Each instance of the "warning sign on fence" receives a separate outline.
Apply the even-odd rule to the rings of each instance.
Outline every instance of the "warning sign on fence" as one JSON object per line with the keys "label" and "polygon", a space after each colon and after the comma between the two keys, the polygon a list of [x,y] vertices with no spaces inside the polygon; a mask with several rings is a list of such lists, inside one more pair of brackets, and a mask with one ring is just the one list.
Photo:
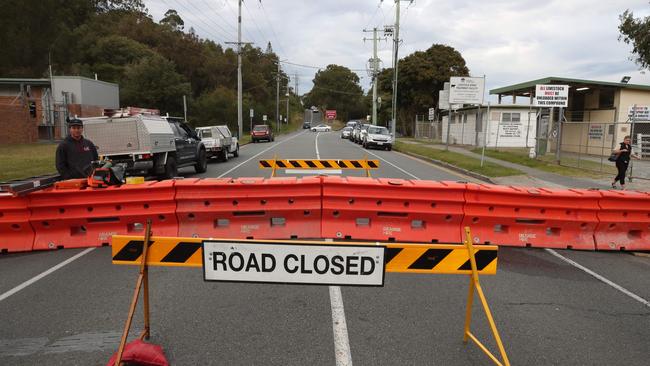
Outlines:
{"label": "warning sign on fence", "polygon": [[603,134],[604,132],[604,128],[602,124],[593,124],[589,126],[589,129],[588,133],[589,139],[598,139],[598,140],[602,139]]}
{"label": "warning sign on fence", "polygon": [[534,102],[534,106],[545,107],[568,107],[568,97],[569,85],[542,85],[538,84],[536,87],[536,92]]}

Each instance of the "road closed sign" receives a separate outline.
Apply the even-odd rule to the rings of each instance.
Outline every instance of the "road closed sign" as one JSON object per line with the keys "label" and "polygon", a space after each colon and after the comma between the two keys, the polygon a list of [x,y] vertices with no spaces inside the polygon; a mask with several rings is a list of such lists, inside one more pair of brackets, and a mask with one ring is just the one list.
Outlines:
{"label": "road closed sign", "polygon": [[332,120],[336,118],[337,115],[336,110],[326,110],[325,113],[326,117],[328,120]]}
{"label": "road closed sign", "polygon": [[369,286],[383,286],[384,274],[384,246],[339,245],[320,242],[316,244],[254,243],[226,242],[208,241],[203,241],[203,258],[204,280],[210,281],[312,284]]}
{"label": "road closed sign", "polygon": [[562,107],[566,108],[568,105],[568,99],[569,85],[542,85],[538,84],[536,87],[536,92],[534,102],[534,106],[543,107]]}

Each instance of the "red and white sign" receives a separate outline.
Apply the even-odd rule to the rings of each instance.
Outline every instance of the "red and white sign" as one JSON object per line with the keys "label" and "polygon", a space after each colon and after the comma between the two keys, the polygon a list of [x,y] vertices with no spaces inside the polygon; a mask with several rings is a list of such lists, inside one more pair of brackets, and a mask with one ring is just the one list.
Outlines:
{"label": "red and white sign", "polygon": [[332,120],[336,118],[336,110],[326,110],[325,114],[327,119],[330,120]]}

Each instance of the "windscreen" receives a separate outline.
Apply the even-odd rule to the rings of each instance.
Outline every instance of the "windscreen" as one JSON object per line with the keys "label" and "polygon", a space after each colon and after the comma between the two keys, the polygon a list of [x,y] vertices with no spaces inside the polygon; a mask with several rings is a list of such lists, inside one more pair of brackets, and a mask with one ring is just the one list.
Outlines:
{"label": "windscreen", "polygon": [[368,133],[371,134],[377,134],[388,135],[389,133],[386,127],[369,127],[368,129]]}
{"label": "windscreen", "polygon": [[212,131],[208,129],[204,130],[199,130],[201,131],[200,133],[203,139],[204,138],[212,138]]}
{"label": "windscreen", "polygon": [[257,125],[259,126],[255,126],[253,130],[256,131],[265,131],[267,130],[267,126],[263,125]]}

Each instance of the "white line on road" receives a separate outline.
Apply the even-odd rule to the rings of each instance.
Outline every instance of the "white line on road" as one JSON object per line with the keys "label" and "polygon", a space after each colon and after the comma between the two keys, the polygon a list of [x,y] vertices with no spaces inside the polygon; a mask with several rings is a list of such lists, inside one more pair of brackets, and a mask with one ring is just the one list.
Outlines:
{"label": "white line on road", "polygon": [[[367,150],[365,150],[365,152],[374,156],[394,167],[406,174],[409,175],[417,180],[420,180],[420,178],[412,174],[398,166],[384,159],[378,155],[371,152]],[[358,146],[359,149],[364,150],[363,148],[359,147]]]}
{"label": "white line on road", "polygon": [[218,178],[220,178],[233,171],[243,165],[254,159],[258,156],[272,149],[305,133],[307,131],[303,131],[303,132],[297,134],[287,139],[277,143],[253,156],[250,158],[230,169],[217,177]]}
{"label": "white line on road", "polygon": [[352,366],[352,361],[349,343],[346,320],[345,315],[341,291],[339,286],[330,286],[329,290],[331,302],[331,307],[333,326],[334,343],[335,347],[336,365],[339,366]]}
{"label": "white line on road", "polygon": [[647,300],[635,294],[621,286],[613,282],[593,271],[581,265],[576,262],[561,255],[552,249],[546,249],[546,251],[567,263],[585,272],[606,284],[616,289],[626,295],[648,307],[650,307],[650,301]]}
{"label": "white line on road", "polygon": [[[333,335],[334,339],[336,366],[352,366],[352,360],[344,308],[341,290],[339,286],[329,286],[330,299],[332,316]],[[315,146],[317,159],[320,159],[320,155],[318,147],[318,137],[321,132],[318,132],[315,139]]]}
{"label": "white line on road", "polygon": [[28,280],[8,291],[0,295],[0,301],[4,300],[9,297],[50,274],[63,267],[81,257],[93,250],[97,248],[94,247],[93,248],[89,248],[64,261],[57,265]]}

